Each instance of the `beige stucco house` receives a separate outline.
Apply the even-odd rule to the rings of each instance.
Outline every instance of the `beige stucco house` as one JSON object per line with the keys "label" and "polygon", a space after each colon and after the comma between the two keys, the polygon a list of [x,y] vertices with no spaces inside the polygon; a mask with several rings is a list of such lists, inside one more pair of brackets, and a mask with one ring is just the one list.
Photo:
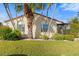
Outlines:
{"label": "beige stucco house", "polygon": [[[40,35],[44,35],[45,34],[49,36],[49,39],[52,35],[53,34],[54,34],[58,32],[58,25],[60,25],[65,24],[63,22],[55,19],[51,19],[50,17],[46,17],[46,16],[40,14],[34,13],[33,27],[33,38],[39,38]],[[6,25],[13,29],[11,21],[12,21],[16,29],[18,29],[23,33],[21,34],[25,34],[28,35],[28,31],[27,22],[27,18],[23,15],[24,16],[20,16],[16,18],[14,18],[11,20],[9,20],[5,21]]]}

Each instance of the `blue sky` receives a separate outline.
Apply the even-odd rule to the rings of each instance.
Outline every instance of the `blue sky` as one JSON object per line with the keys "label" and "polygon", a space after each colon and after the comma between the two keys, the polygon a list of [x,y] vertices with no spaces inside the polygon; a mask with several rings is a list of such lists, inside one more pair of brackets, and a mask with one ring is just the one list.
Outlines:
{"label": "blue sky", "polygon": [[[77,16],[77,12],[79,12],[79,4],[77,3],[57,3],[56,6],[56,10],[54,16],[54,18],[64,22],[67,22],[72,18]],[[3,4],[0,4],[0,22],[4,22],[4,21],[9,19],[9,17],[8,17]],[[11,13],[14,19],[16,17],[16,13],[14,9],[14,4],[11,4],[9,5]],[[49,10],[48,17],[51,17],[52,18],[53,11],[54,9],[54,5],[52,5]],[[43,9],[43,15],[46,15],[47,9],[47,7],[44,11]],[[23,11],[19,13],[18,12],[18,16],[23,15]],[[41,13],[41,11],[39,10],[34,11],[37,13]]]}

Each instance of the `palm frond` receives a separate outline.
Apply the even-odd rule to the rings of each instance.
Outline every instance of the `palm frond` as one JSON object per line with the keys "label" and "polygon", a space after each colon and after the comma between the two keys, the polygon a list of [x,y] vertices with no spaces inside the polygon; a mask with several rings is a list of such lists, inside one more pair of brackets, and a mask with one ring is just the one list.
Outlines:
{"label": "palm frond", "polygon": [[29,3],[28,5],[29,7],[32,11],[33,13],[35,10],[35,8],[34,3]]}
{"label": "palm frond", "polygon": [[17,3],[16,5],[15,3],[15,8],[16,12],[21,12],[23,9],[23,7],[21,3]]}

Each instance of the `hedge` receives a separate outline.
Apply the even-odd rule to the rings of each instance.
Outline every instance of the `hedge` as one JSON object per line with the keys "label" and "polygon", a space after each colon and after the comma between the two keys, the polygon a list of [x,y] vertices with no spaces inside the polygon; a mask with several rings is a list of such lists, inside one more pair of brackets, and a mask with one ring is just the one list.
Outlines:
{"label": "hedge", "polygon": [[65,34],[67,35],[61,34],[54,34],[56,35],[52,36],[52,39],[59,40],[66,40],[73,41],[75,37],[73,36],[75,35],[71,35]]}

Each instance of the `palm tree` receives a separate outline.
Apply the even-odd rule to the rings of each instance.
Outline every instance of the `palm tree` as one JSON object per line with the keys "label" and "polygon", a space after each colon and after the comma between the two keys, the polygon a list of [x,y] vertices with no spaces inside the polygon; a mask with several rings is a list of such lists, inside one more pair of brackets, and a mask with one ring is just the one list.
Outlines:
{"label": "palm tree", "polygon": [[[48,24],[48,28],[47,32],[49,32],[49,29],[51,25],[52,21],[53,18],[54,20],[54,15],[56,11],[56,4],[54,3],[50,4],[49,2],[47,9],[46,16],[48,16],[48,13],[51,6],[54,5],[54,9],[52,15],[52,17],[49,23]],[[43,14],[43,11],[40,13]],[[54,21],[53,24],[56,24]],[[44,8],[43,7],[43,9],[44,9]],[[53,29],[53,28],[52,27],[52,29]],[[46,34],[46,33],[45,32],[45,34]]]}
{"label": "palm tree", "polygon": [[17,19],[17,15],[16,4],[14,4],[14,8],[16,13],[16,17]]}
{"label": "palm tree", "polygon": [[[46,16],[48,16],[48,13],[50,8],[53,4],[52,2],[52,4],[48,3],[47,6]],[[49,29],[49,21],[48,23],[48,28],[47,33]],[[45,31],[44,36],[46,33]],[[44,22],[47,23],[47,21]],[[43,7],[43,9],[44,9],[44,8]],[[42,12],[43,14],[43,11]]]}
{"label": "palm tree", "polygon": [[27,19],[28,23],[27,21],[28,27],[28,36],[29,38],[33,38],[32,31],[32,24],[34,16],[31,9],[29,8],[27,3],[24,3],[24,14],[26,18],[27,16]]}
{"label": "palm tree", "polygon": [[[44,9],[45,5],[41,3],[42,4],[37,4],[29,3],[31,4],[25,3],[24,4],[24,14],[27,19],[28,23],[27,21],[28,25],[28,38],[33,38],[32,29],[32,25],[33,27],[32,22],[33,24],[34,14],[33,14],[35,10],[36,9],[41,9],[41,11],[43,7]],[[20,6],[18,4],[17,9],[18,7],[18,6],[21,7],[23,6]]]}
{"label": "palm tree", "polygon": [[[52,4],[54,5],[54,9],[52,14],[52,18],[49,23],[48,27],[48,29],[51,24],[52,22],[52,19],[54,19],[54,15],[56,11],[56,4]],[[52,23],[56,25],[56,23],[54,22]],[[49,33],[49,30],[48,31]]]}
{"label": "palm tree", "polygon": [[[9,5],[6,3],[3,4],[8,16],[10,19],[11,20],[12,18],[11,11],[10,13]],[[11,21],[12,24],[13,28],[14,30],[15,28],[13,22]]]}

